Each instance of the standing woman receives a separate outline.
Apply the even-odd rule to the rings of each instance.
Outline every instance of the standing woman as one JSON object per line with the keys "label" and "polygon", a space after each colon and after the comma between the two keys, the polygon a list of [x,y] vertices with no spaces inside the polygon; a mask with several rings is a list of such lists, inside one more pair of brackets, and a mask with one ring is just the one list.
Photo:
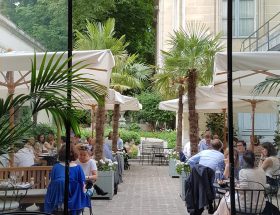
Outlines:
{"label": "standing woman", "polygon": [[[75,163],[78,157],[78,153],[75,148],[71,143],[70,149],[70,153],[69,160],[70,158],[69,171],[69,191],[68,208],[72,215],[78,215],[81,213],[82,209],[86,207],[90,208],[91,206],[90,200],[84,192],[85,182],[85,176],[82,167]],[[47,193],[45,197],[44,211],[48,213],[52,213],[58,211],[63,211],[64,196],[65,180],[65,172],[66,150],[66,145],[63,145],[59,152],[59,163],[55,164],[52,169],[50,179],[50,183],[47,189]]]}

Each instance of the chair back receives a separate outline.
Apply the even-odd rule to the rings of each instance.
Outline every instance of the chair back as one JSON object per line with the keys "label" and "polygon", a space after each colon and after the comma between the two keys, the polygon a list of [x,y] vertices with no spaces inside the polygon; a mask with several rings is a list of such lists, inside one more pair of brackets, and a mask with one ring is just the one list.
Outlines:
{"label": "chair back", "polygon": [[0,211],[2,212],[7,211],[16,210],[19,208],[20,202],[25,196],[27,192],[27,189],[21,188],[14,185],[15,184],[9,181],[3,181],[0,186]]}
{"label": "chair back", "polygon": [[[264,186],[260,183],[252,181],[244,181],[240,182],[240,188],[236,188],[235,191],[235,200],[236,214],[244,215],[249,214],[262,214],[262,212],[265,206],[265,190]],[[228,207],[229,207],[229,203],[227,202]]]}

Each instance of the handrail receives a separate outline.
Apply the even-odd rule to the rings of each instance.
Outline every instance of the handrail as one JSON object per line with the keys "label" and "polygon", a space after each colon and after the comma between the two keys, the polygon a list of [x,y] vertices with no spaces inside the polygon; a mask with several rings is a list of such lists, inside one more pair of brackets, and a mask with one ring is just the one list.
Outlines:
{"label": "handrail", "polygon": [[251,34],[245,39],[242,42],[240,51],[267,51],[272,49],[278,45],[280,44],[280,11],[276,14],[260,27],[254,32]]}

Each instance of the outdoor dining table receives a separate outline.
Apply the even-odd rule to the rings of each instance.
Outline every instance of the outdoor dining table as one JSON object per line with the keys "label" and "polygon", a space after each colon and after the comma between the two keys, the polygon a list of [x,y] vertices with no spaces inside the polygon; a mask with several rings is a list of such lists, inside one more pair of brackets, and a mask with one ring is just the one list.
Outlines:
{"label": "outdoor dining table", "polygon": [[43,153],[39,155],[39,159],[40,158],[47,161],[47,165],[49,166],[53,166],[57,161],[57,155],[56,153],[52,154],[48,153]]}
{"label": "outdoor dining table", "polygon": [[25,197],[28,191],[28,190],[32,188],[33,184],[27,183],[17,183],[9,181],[2,181],[0,184],[0,211],[13,210],[19,208],[21,200]]}

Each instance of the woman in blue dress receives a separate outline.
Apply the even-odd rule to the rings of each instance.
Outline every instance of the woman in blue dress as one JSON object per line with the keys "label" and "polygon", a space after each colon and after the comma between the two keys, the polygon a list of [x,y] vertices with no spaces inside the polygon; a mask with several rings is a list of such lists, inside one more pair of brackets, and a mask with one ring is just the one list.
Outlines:
{"label": "woman in blue dress", "polygon": [[[70,158],[69,171],[69,192],[68,207],[71,215],[76,215],[80,214],[83,208],[87,207],[91,207],[90,198],[85,194],[84,190],[85,184],[85,176],[81,167],[75,163],[76,159],[78,158],[78,154],[75,148],[71,144],[70,149],[70,153],[69,160]],[[66,151],[66,147],[64,144],[59,151],[59,163],[55,164],[52,169],[50,177],[50,183],[48,187],[46,196],[45,198],[44,211],[50,213],[63,210],[65,181],[65,171]]]}

